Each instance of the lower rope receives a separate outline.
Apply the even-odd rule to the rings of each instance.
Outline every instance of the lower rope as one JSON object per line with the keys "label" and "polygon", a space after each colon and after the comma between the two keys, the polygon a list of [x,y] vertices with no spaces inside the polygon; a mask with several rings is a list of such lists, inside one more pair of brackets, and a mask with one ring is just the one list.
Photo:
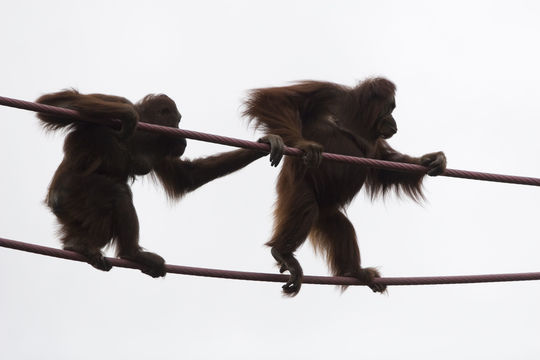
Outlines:
{"label": "lower rope", "polygon": [[[387,277],[375,279],[376,283],[392,286],[419,285],[457,284],[472,283],[503,282],[517,281],[540,280],[540,272],[532,273],[495,274],[481,275],[447,276],[415,277]],[[289,275],[235,271],[192,267],[176,265],[166,265],[167,273],[230,279],[273,282],[287,282]],[[0,247],[2,247],[49,256],[83,262],[87,262],[83,256],[75,252],[48,247],[22,242],[0,238]],[[304,276],[303,284],[336,285],[367,285],[354,278],[348,277]],[[111,265],[124,268],[141,269],[138,264],[127,260],[115,258],[107,258]]]}

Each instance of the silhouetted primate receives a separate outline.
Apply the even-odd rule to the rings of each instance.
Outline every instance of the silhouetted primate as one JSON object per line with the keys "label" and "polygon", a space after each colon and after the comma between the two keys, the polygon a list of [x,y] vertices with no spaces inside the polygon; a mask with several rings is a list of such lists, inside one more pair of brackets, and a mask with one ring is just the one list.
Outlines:
{"label": "silhouetted primate", "polygon": [[[106,126],[76,120],[70,117],[41,113],[37,114],[47,130],[70,129],[64,144],[64,159],[56,171],[49,188],[46,203],[57,217],[61,226],[60,231],[64,249],[75,251],[85,256],[93,267],[106,271],[112,267],[103,256],[101,249],[112,241],[116,246],[117,256],[140,263],[143,272],[153,277],[165,276],[165,260],[156,254],[142,250],[139,244],[139,225],[128,181],[138,175],[147,174],[157,166],[168,168],[169,164],[184,163],[189,168],[181,173],[183,183],[176,186],[184,193],[193,190],[207,182],[237,170],[266,154],[250,150],[239,150],[191,162],[178,160],[187,145],[185,139],[140,131],[134,132],[138,121],[177,128],[181,117],[173,100],[165,95],[148,95],[137,104],[133,104],[124,98],[100,94],[83,95],[74,90],[69,90],[42,96],[36,102],[73,109],[88,118],[115,118],[121,121],[121,131]],[[271,161],[274,166],[281,160],[283,144],[279,136],[266,136],[258,141],[270,143],[272,148]]]}
{"label": "silhouetted primate", "polygon": [[245,115],[269,133],[281,135],[286,145],[302,149],[305,153],[303,159],[289,157],[285,159],[278,181],[274,231],[271,240],[267,243],[282,272],[290,271],[290,279],[283,287],[284,293],[295,296],[300,289],[303,275],[302,268],[293,253],[309,236],[315,247],[325,253],[331,270],[335,276],[353,276],[369,284],[373,291],[384,292],[387,287],[373,283],[373,279],[380,276],[375,268],[361,268],[359,250],[354,229],[343,211],[364,184],[372,197],[385,194],[391,189],[404,192],[415,200],[422,199],[421,185],[424,174],[386,171],[330,161],[321,162],[321,150],[333,153],[424,165],[429,168],[428,175],[437,175],[443,172],[446,166],[446,158],[442,152],[430,153],[418,158],[402,154],[391,148],[386,141],[398,130],[392,112],[395,107],[395,84],[384,78],[366,79],[353,88],[327,82],[306,81],[290,86],[252,90],[246,102]]}

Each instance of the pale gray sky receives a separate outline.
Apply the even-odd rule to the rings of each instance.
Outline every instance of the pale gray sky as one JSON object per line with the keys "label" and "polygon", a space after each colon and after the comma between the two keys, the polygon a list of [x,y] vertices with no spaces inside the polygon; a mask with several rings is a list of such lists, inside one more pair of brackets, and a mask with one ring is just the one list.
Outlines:
{"label": "pale gray sky", "polygon": [[[128,1],[10,1],[1,7],[0,28],[2,35],[0,95],[28,100],[65,88],[120,95],[135,101],[150,92],[164,92],[174,99],[183,115],[181,126],[189,129],[247,139],[259,138],[240,116],[242,99],[249,88],[286,84],[291,80],[320,79],[352,85],[367,76],[384,75],[398,86],[396,117],[400,130],[390,143],[402,152],[417,155],[443,149],[452,168],[540,177],[538,130],[540,115],[540,5],[533,1],[280,1],[264,2],[242,1]],[[388,296],[375,294],[365,287],[352,287],[342,294],[335,287],[305,285],[295,299],[281,297],[281,284],[212,279],[174,275],[154,280],[137,271],[116,268],[105,274],[87,265],[0,248],[0,355],[6,359],[182,358],[187,359],[361,358],[366,359],[538,359],[540,282],[390,288]],[[422,206],[392,197],[372,203],[361,193],[347,211],[357,230],[364,265],[379,267],[384,276],[452,275],[540,271],[537,209],[540,198],[539,188],[444,178],[429,178],[424,184],[429,201]],[[132,186],[141,226],[141,245],[164,256],[172,264],[275,273],[274,261],[264,243],[271,234],[274,184],[278,171],[262,159],[240,172],[211,183],[174,204],[167,203],[163,192],[148,179],[140,179]],[[62,157],[63,135],[45,135],[32,112],[0,107],[0,159],[3,170],[0,189],[0,236],[58,248],[55,218],[42,203],[50,178]],[[307,243],[297,254],[306,274],[329,274],[323,261]],[[186,156],[193,158],[231,149],[189,140]]]}

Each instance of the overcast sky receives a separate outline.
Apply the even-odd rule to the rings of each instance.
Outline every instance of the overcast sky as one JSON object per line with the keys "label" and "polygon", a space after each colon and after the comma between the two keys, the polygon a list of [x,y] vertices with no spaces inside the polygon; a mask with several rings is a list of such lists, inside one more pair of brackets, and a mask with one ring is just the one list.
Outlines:
{"label": "overcast sky", "polygon": [[[0,95],[33,101],[42,94],[66,88],[120,95],[136,101],[149,93],[165,93],[175,100],[183,116],[181,128],[253,140],[259,137],[241,117],[241,103],[249,88],[284,85],[293,80],[316,79],[352,85],[369,76],[382,75],[397,83],[397,108],[394,114],[400,130],[390,142],[396,149],[414,156],[443,149],[451,168],[540,177],[540,88],[540,5],[534,1],[258,1],[130,1],[8,1],[0,13],[1,52]],[[0,356],[4,359],[290,359],[458,359],[537,359],[540,353],[540,282],[404,287],[390,287],[387,295],[374,294],[367,287],[351,287],[343,294],[333,286],[304,285],[295,299],[281,297],[281,284],[202,278],[171,274],[154,280],[138,271],[114,268],[106,274],[85,264],[0,248]],[[540,245],[537,210],[540,197],[539,188],[440,177],[425,180],[427,202],[422,205],[392,196],[372,202],[361,192],[347,212],[357,231],[364,266],[378,266],[384,276],[456,275],[540,271]],[[141,244],[173,264],[248,271],[277,272],[266,243],[271,233],[274,186],[279,170],[270,167],[266,157],[235,174],[207,185],[176,203],[167,202],[163,191],[148,178],[139,178],[132,186],[141,226]],[[0,192],[0,237],[59,248],[56,220],[43,203],[48,184],[62,157],[63,134],[45,134],[33,113],[0,106],[0,158],[2,169]],[[306,274],[328,275],[328,268],[307,242],[297,253]],[[186,157],[193,158],[233,149],[189,140]]]}

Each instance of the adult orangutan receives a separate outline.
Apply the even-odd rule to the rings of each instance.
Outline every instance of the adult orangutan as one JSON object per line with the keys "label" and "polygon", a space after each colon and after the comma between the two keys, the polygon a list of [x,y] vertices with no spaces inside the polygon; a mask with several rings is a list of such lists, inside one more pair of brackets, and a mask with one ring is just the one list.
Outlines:
{"label": "adult orangutan", "polygon": [[367,192],[373,197],[384,195],[391,189],[403,192],[415,200],[423,199],[421,184],[425,174],[388,171],[329,161],[320,162],[323,148],[327,152],[423,165],[428,168],[427,174],[434,176],[442,173],[446,167],[446,159],[443,152],[436,152],[417,157],[402,154],[390,147],[386,140],[396,133],[397,126],[392,114],[395,107],[395,84],[384,78],[370,78],[351,88],[330,82],[304,81],[290,86],[258,89],[252,90],[245,103],[246,107],[244,114],[268,133],[281,135],[286,145],[304,150],[304,159],[286,157],[277,184],[277,198],[273,236],[267,243],[282,272],[289,271],[291,277],[283,287],[283,293],[294,296],[299,292],[304,272],[294,255],[295,250],[309,237],[315,247],[325,253],[330,269],[334,275],[355,277],[366,283],[376,292],[384,292],[386,287],[373,281],[380,276],[376,268],[362,268],[355,230],[343,211],[365,183]]}

